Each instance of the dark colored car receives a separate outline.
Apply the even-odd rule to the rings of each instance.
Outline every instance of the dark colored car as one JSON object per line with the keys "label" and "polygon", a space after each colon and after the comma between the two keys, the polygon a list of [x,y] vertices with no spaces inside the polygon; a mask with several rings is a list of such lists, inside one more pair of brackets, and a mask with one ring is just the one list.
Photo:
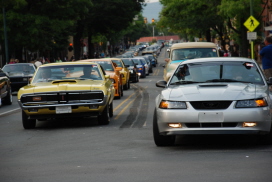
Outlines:
{"label": "dark colored car", "polygon": [[10,80],[7,73],[5,73],[1,68],[0,70],[0,106],[1,108],[2,104],[11,105],[12,103],[12,92],[10,82]]}
{"label": "dark colored car", "polygon": [[153,66],[149,58],[145,56],[138,56],[144,58],[146,61],[148,65],[149,71],[148,69],[149,73],[153,73]]}
{"label": "dark colored car", "polygon": [[32,78],[33,74],[35,73],[36,69],[35,65],[31,63],[18,63],[14,64],[8,64],[3,67],[3,71],[7,73],[8,73],[11,83],[11,87],[12,91],[17,91],[22,87],[28,84],[29,83],[29,79]]}
{"label": "dark colored car", "polygon": [[145,59],[143,58],[139,58],[140,57],[136,58],[132,58],[132,59],[136,65],[140,74],[141,79],[142,78],[145,78],[147,74],[145,74],[149,71],[146,71],[146,66]]}
{"label": "dark colored car", "polygon": [[122,58],[122,59],[126,66],[128,65],[129,66],[128,68],[130,72],[130,81],[135,82],[139,82],[139,75],[137,65],[131,58]]}
{"label": "dark colored car", "polygon": [[151,54],[145,54],[144,56],[149,58],[149,59],[151,62],[153,67],[156,67],[157,61],[157,59]]}

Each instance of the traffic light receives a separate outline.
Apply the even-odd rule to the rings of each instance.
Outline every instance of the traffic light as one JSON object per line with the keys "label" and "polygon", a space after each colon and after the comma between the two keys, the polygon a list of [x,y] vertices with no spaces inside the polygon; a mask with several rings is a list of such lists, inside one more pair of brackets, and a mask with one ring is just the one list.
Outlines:
{"label": "traffic light", "polygon": [[70,43],[68,49],[69,52],[73,51],[73,43]]}
{"label": "traffic light", "polygon": [[152,23],[156,22],[155,21],[154,17],[153,19],[152,17]]}
{"label": "traffic light", "polygon": [[144,22],[146,25],[147,21],[147,18],[145,16],[144,18]]}

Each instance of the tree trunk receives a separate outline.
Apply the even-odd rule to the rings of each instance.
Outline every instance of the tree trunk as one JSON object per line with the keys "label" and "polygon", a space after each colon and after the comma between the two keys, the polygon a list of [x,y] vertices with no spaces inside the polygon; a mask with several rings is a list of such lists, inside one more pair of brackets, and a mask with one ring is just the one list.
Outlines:
{"label": "tree trunk", "polygon": [[73,37],[74,52],[74,56],[75,60],[80,60],[81,58],[81,41],[84,29],[84,23],[83,25],[82,21],[79,21],[78,20],[76,29],[76,33]]}
{"label": "tree trunk", "polygon": [[211,33],[209,28],[205,33],[206,40],[207,42],[211,42]]}
{"label": "tree trunk", "polygon": [[244,21],[245,23],[245,19],[242,18],[240,21],[241,33],[240,51],[240,56],[243,57],[248,57],[248,53],[249,45],[247,38],[247,29],[243,24]]}

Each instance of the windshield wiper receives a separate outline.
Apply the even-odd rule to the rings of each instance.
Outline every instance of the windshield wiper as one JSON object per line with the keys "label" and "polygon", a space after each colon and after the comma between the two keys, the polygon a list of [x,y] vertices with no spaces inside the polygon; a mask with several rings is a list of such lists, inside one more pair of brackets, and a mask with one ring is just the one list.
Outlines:
{"label": "windshield wiper", "polygon": [[203,82],[189,81],[178,81],[176,82],[170,83],[170,85],[174,85],[187,84],[199,83],[203,83]]}

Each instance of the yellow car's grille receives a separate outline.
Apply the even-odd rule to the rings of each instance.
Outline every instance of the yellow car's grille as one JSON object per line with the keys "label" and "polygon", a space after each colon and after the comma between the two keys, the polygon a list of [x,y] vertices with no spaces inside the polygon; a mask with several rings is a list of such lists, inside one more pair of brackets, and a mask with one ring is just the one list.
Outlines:
{"label": "yellow car's grille", "polygon": [[60,104],[65,103],[82,102],[86,101],[95,100],[96,102],[100,102],[103,101],[104,96],[103,92],[95,91],[97,92],[66,92],[48,93],[44,93],[29,95],[23,95],[21,98],[21,100],[22,104],[31,103],[58,103]]}

